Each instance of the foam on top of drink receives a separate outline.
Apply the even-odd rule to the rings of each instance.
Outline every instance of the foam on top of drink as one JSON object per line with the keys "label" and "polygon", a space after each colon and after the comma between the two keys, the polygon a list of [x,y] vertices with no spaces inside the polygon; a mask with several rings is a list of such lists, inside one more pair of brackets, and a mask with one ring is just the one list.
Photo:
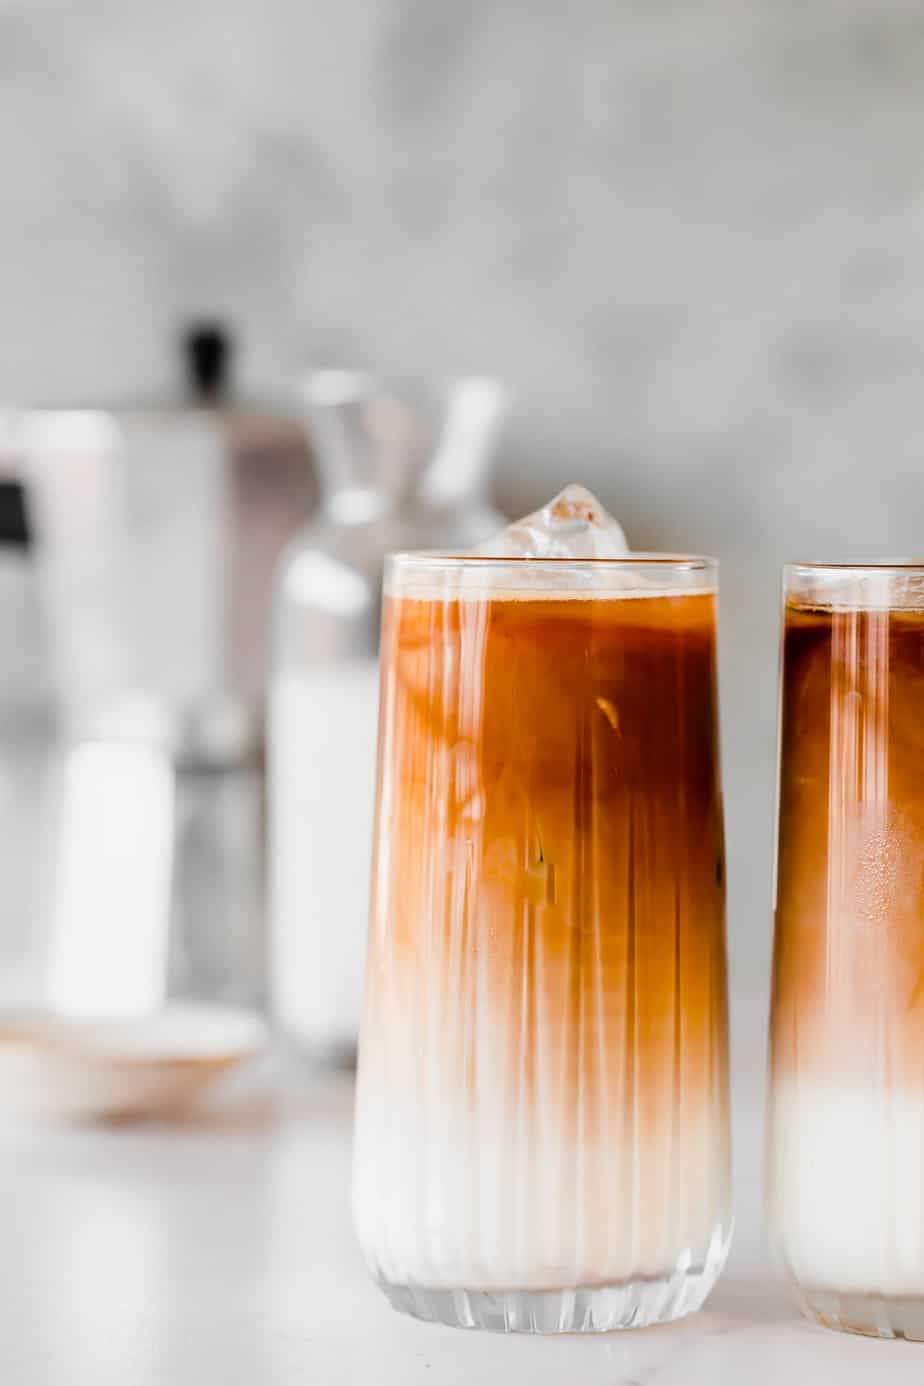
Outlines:
{"label": "foam on top of drink", "polygon": [[855,566],[845,565],[806,565],[793,565],[788,571],[786,604],[793,612],[822,613],[861,611],[898,611],[924,613],[924,566],[913,564]]}
{"label": "foam on top of drink", "polygon": [[[544,506],[514,523],[469,553],[404,555],[405,570],[393,573],[387,588],[389,594],[422,599],[574,600],[578,599],[666,597],[714,590],[710,581],[704,581],[704,560],[694,559],[673,560],[670,555],[632,555],[621,527],[589,490],[572,483]],[[668,572],[664,566],[677,564]]]}

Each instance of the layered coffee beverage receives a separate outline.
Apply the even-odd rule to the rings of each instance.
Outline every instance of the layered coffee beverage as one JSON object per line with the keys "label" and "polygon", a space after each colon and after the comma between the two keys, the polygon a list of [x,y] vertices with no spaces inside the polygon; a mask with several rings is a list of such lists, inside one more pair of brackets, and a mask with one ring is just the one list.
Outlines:
{"label": "layered coffee beverage", "polygon": [[391,566],[384,611],[377,840],[356,1126],[354,1201],[359,1238],[374,1273],[399,1308],[442,1321],[538,1331],[607,1328],[674,1318],[699,1306],[719,1273],[730,1234],[723,836],[717,741],[714,569],[707,563],[430,560],[409,556]]}
{"label": "layered coffee beverage", "polygon": [[788,571],[784,617],[778,865],[768,1166],[768,1211],[773,1241],[806,1311],[830,1325],[885,1336],[924,1337],[924,717],[924,570],[909,568],[818,568],[808,565]]}

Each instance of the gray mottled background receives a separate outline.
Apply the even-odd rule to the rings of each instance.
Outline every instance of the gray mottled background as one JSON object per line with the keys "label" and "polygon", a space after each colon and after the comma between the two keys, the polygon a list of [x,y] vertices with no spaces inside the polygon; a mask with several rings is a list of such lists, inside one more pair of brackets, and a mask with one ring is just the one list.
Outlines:
{"label": "gray mottled background", "polygon": [[618,513],[635,545],[714,551],[723,561],[723,665],[733,950],[741,967],[762,967],[768,947],[778,564],[787,556],[863,557],[924,551],[921,460],[924,420],[924,6],[899,0],[533,0],[0,0],[0,399],[109,397],[166,390],[172,379],[171,343],[180,319],[202,309],[227,314],[240,330],[248,379],[276,385],[307,362],[368,363],[388,371],[439,373],[466,366],[498,371],[516,387],[519,404],[503,457],[498,493],[509,508],[529,508],[569,478],[587,480]]}

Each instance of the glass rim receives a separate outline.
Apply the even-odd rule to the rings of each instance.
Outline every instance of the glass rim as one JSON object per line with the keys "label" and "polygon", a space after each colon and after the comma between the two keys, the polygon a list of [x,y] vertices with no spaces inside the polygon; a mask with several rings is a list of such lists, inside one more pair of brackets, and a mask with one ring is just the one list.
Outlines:
{"label": "glass rim", "polygon": [[665,554],[645,552],[617,557],[511,556],[494,556],[483,554],[469,554],[461,550],[398,550],[387,554],[387,561],[397,566],[422,569],[450,569],[495,567],[523,571],[525,567],[535,568],[546,566],[561,570],[569,568],[596,570],[630,569],[635,568],[681,572],[714,572],[718,570],[718,560],[709,556],[686,554]]}
{"label": "glass rim", "polygon": [[783,565],[783,572],[785,576],[802,573],[816,575],[829,573],[833,575],[853,574],[904,573],[924,573],[924,559],[903,561],[855,563],[811,561],[788,562]]}

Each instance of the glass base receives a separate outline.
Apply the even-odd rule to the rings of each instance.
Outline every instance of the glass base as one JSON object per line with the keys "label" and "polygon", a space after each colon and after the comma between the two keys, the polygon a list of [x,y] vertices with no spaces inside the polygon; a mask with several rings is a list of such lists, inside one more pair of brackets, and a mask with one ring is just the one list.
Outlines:
{"label": "glass base", "polygon": [[699,1309],[715,1283],[721,1264],[683,1270],[662,1279],[637,1279],[618,1284],[545,1291],[505,1290],[430,1289],[414,1285],[395,1285],[379,1277],[379,1283],[395,1309],[426,1321],[450,1326],[513,1333],[549,1334],[595,1332],[647,1326],[675,1321]]}
{"label": "glass base", "polygon": [[924,1341],[924,1297],[908,1296],[892,1296],[807,1289],[798,1286],[797,1295],[804,1314],[830,1329],[873,1337]]}

